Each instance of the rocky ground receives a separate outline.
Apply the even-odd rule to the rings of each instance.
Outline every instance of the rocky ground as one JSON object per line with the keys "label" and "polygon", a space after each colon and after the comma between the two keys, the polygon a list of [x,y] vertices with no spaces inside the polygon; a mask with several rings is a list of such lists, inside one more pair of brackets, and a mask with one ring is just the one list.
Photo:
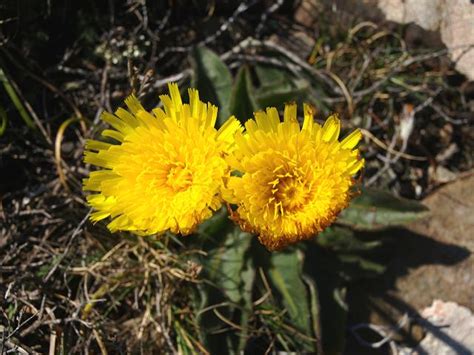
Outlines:
{"label": "rocky ground", "polygon": [[[330,112],[341,112],[345,128],[361,127],[365,137],[361,149],[367,163],[362,182],[389,190],[394,194],[420,200],[431,209],[431,216],[404,228],[393,228],[379,237],[385,244],[378,258],[387,264],[386,272],[376,278],[354,282],[347,290],[350,308],[346,350],[348,354],[370,353],[368,348],[387,334],[389,339],[371,352],[389,354],[395,348],[409,352],[423,339],[438,338],[448,345],[458,341],[461,351],[473,351],[471,342],[456,339],[456,334],[439,332],[423,320],[424,309],[438,299],[474,311],[474,128],[474,84],[452,60],[452,52],[438,28],[423,28],[404,17],[398,24],[396,14],[377,5],[396,1],[364,1],[364,6],[342,1],[256,2],[237,7],[231,2],[183,8],[179,1],[169,8],[147,7],[140,1],[127,1],[123,7],[106,6],[88,7],[82,3],[38,1],[32,6],[0,5],[0,69],[26,104],[24,110],[33,121],[27,123],[0,87],[0,230],[0,328],[7,347],[49,349],[51,339],[79,339],[70,350],[93,349],[104,352],[103,333],[111,334],[116,351],[131,338],[155,340],[155,324],[144,323],[150,304],[141,296],[164,286],[166,296],[178,303],[186,297],[175,286],[195,282],[196,266],[182,263],[172,252],[153,256],[148,245],[118,241],[101,226],[86,223],[88,211],[80,185],[87,172],[82,160],[84,139],[96,135],[99,112],[116,108],[134,86],[147,104],[154,101],[168,80],[189,84],[192,71],[192,46],[201,42],[216,52],[234,73],[241,65],[271,64],[286,72],[304,73],[315,104],[320,105],[319,121]],[[112,277],[117,269],[124,271],[126,285],[140,291],[107,299],[107,306],[89,322],[81,310],[90,299],[102,300],[106,291],[101,284],[113,289],[121,283]],[[159,262],[176,273],[165,275],[160,285],[138,284],[139,276],[151,271],[144,260]],[[242,46],[248,36],[258,39],[256,46]],[[166,309],[158,318],[166,331]],[[6,129],[2,129],[4,121],[3,107],[8,117]],[[186,319],[187,306],[181,305]],[[162,346],[170,341],[162,337]],[[405,1],[407,7],[415,1]]]}
{"label": "rocky ground", "polygon": [[[363,323],[394,327],[402,320],[407,317],[401,329],[394,331],[392,338],[403,344],[414,346],[428,334],[449,345],[449,337],[445,340],[423,321],[423,309],[430,307],[435,300],[455,303],[466,308],[472,312],[474,307],[474,174],[470,173],[459,179],[438,189],[423,200],[424,204],[429,207],[431,212],[428,218],[412,224],[406,229],[396,229],[389,231],[384,238],[389,238],[391,246],[384,256],[389,259],[388,268],[382,277],[354,284],[350,287],[351,313],[351,321],[353,325]],[[474,317],[471,323],[462,324],[464,318],[460,317],[452,322],[459,322],[461,339],[458,345],[462,347],[459,353],[466,354],[474,349],[472,341],[462,338],[466,331],[473,328]],[[373,353],[386,353],[390,345],[386,345]],[[455,332],[450,335],[455,342],[456,338]],[[357,341],[353,338],[352,346],[357,346]],[[431,348],[430,354],[440,353]]]}

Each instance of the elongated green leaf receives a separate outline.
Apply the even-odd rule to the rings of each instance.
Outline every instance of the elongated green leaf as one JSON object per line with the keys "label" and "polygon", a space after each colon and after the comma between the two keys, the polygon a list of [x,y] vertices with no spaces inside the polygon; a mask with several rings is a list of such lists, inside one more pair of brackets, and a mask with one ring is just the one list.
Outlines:
{"label": "elongated green leaf", "polygon": [[307,276],[305,280],[312,279],[316,284],[318,296],[318,302],[320,306],[318,311],[320,331],[317,335],[321,340],[322,346],[325,354],[340,354],[343,352],[346,332],[346,322],[348,306],[345,301],[345,284],[347,281],[341,269],[342,263],[338,258],[336,253],[322,248],[317,243],[311,244],[307,245],[304,271]]}
{"label": "elongated green leaf", "polygon": [[371,277],[376,276],[384,272],[386,268],[385,266],[378,263],[372,261],[359,255],[351,254],[339,254],[338,258],[346,267],[345,273],[346,277],[351,279],[351,281],[357,279]]}
{"label": "elongated green leaf", "polygon": [[[232,232],[228,233],[220,246],[209,251],[208,255],[204,261],[204,265],[207,277],[215,287],[205,289],[206,294],[205,307],[220,304],[227,303],[227,306],[218,308],[218,312],[224,316],[241,325],[246,330],[251,310],[251,290],[253,286],[254,274],[254,268],[247,252],[252,240],[252,236],[235,228]],[[206,346],[212,353],[217,352],[224,347],[231,353],[235,350],[244,347],[246,342],[245,331],[241,334],[230,333],[222,334],[212,334],[213,330],[221,329],[223,322],[211,310],[199,318]]]}
{"label": "elongated green leaf", "polygon": [[377,247],[381,245],[381,241],[377,240],[373,241],[364,241],[356,237],[354,231],[346,227],[333,226],[328,228],[317,236],[315,240],[318,244],[326,248],[329,248],[336,251],[346,252],[353,252],[370,250]]}
{"label": "elongated green leaf", "polygon": [[222,125],[229,117],[229,109],[232,87],[232,76],[227,66],[222,61],[216,53],[204,47],[199,47],[194,50],[193,56],[195,67],[194,76],[191,85],[199,90],[201,99],[206,102],[208,101],[219,107],[218,121],[218,125]]}
{"label": "elongated green leaf", "polygon": [[303,275],[303,279],[309,290],[310,312],[311,310],[311,322],[314,334],[317,341],[316,347],[317,349],[317,354],[323,354],[322,348],[321,335],[320,312],[320,304],[317,287],[316,283],[314,279],[307,275]]}
{"label": "elongated green leaf", "polygon": [[346,302],[346,287],[336,287],[326,290],[332,294],[323,305],[327,307],[326,313],[331,313],[325,323],[325,327],[322,331],[324,354],[331,355],[342,354],[345,347],[345,339],[347,319],[348,310],[348,306]]}
{"label": "elongated green leaf", "polygon": [[248,267],[246,267],[246,259],[245,254],[249,247],[252,236],[248,233],[242,232],[235,230],[232,234],[228,236],[225,244],[224,245],[224,250],[220,258],[220,271],[218,277],[218,282],[230,300],[235,303],[240,303],[243,298],[248,295],[245,294],[246,290],[249,286],[248,284],[249,280],[244,280],[244,276],[251,279],[253,275],[248,273]]}
{"label": "elongated green leaf", "polygon": [[[248,271],[250,266],[247,261],[247,253],[252,237],[249,233],[242,232],[235,227],[232,232],[228,233],[225,237],[225,242],[219,247],[209,252],[208,262],[206,268],[210,278],[225,294],[231,302],[239,304],[246,295],[246,290],[250,287],[253,279],[253,274]],[[248,284],[250,281],[250,286]]]}
{"label": "elongated green leaf", "polygon": [[340,276],[347,280],[353,281],[358,279],[376,276],[385,271],[385,266],[371,260],[371,256],[370,252],[382,244],[382,240],[365,241],[356,237],[354,231],[346,227],[332,226],[316,237],[317,244],[334,252],[332,259],[341,261],[338,266],[334,265],[334,270],[338,269]]}
{"label": "elongated green leaf", "polygon": [[309,83],[303,79],[297,79],[283,69],[276,68],[268,66],[257,66],[256,69],[257,76],[260,82],[260,86],[255,92],[255,101],[259,108],[263,109],[270,106],[280,107],[284,103],[294,101],[302,101],[307,95],[309,87]]}
{"label": "elongated green leaf", "polygon": [[1,106],[0,109],[0,137],[4,134],[7,124],[8,117],[5,111]]}
{"label": "elongated green leaf", "polygon": [[5,90],[13,103],[17,109],[20,115],[28,127],[32,128],[36,128],[33,120],[30,116],[28,112],[20,98],[1,67],[0,68],[0,81],[3,85]]}
{"label": "elongated green leaf", "polygon": [[281,68],[272,67],[272,66],[259,65],[255,67],[255,71],[260,82],[260,87],[270,87],[278,85],[287,85],[291,80],[285,70]]}
{"label": "elongated green leaf", "polygon": [[282,296],[283,302],[288,311],[290,317],[294,325],[308,336],[312,335],[310,323],[310,317],[308,297],[308,292],[302,280],[302,266],[303,256],[301,252],[297,251],[274,253],[271,256],[271,264],[269,274],[272,283]]}
{"label": "elongated green leaf", "polygon": [[254,283],[255,277],[255,268],[252,262],[251,258],[247,258],[243,269],[242,270],[241,275],[243,283],[242,296],[242,305],[240,317],[240,324],[242,331],[239,335],[240,339],[237,351],[238,354],[244,353],[243,352],[248,339],[248,325],[251,314],[253,310],[252,295],[252,291]]}
{"label": "elongated green leaf", "polygon": [[248,119],[253,117],[253,113],[257,110],[257,106],[254,100],[253,95],[254,95],[253,90],[250,74],[249,68],[247,66],[243,66],[238,71],[232,93],[230,108],[230,113],[239,119],[243,123]]}
{"label": "elongated green leaf", "polygon": [[349,207],[341,213],[338,220],[341,224],[348,225],[354,228],[367,230],[378,229],[389,226],[404,224],[427,216],[429,208],[416,201],[396,197],[385,191],[375,189],[363,188],[360,196],[356,197],[351,203]]}
{"label": "elongated green leaf", "polygon": [[226,234],[225,232],[234,227],[228,216],[226,208],[222,207],[210,218],[199,225],[197,233],[201,238],[208,240],[212,242],[210,247],[203,249],[207,250],[219,245],[221,241],[220,238],[216,238],[217,235],[221,234]]}

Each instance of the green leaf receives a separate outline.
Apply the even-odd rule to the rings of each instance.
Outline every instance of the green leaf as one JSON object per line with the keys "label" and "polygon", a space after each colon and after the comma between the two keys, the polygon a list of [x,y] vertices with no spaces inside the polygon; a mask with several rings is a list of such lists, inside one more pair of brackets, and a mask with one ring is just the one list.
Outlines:
{"label": "green leaf", "polygon": [[323,247],[331,249],[335,251],[346,252],[353,252],[370,250],[375,248],[381,245],[381,241],[377,240],[373,241],[364,241],[356,237],[354,231],[346,227],[333,226],[328,228],[318,235],[315,239],[316,242]]}
{"label": "green leaf", "polygon": [[277,85],[288,85],[291,81],[291,80],[286,73],[284,69],[271,66],[259,65],[254,68],[260,83],[260,87],[271,87]]}
{"label": "green leaf", "polygon": [[[332,268],[334,271],[338,270],[340,276],[347,281],[353,281],[358,279],[377,276],[385,271],[385,266],[370,260],[367,257],[374,254],[369,252],[382,244],[381,240],[367,241],[362,240],[355,236],[354,231],[346,227],[333,226],[327,229],[319,235],[316,239],[317,244],[333,252],[332,257],[336,263]],[[341,263],[337,263],[338,259]]]}
{"label": "green leaf", "polygon": [[347,289],[344,287],[338,287],[336,286],[327,290],[327,291],[332,293],[330,300],[324,306],[329,307],[326,311],[330,313],[330,321],[326,321],[325,327],[322,332],[324,354],[331,355],[342,354],[345,347],[345,338],[348,310],[348,305],[346,302],[346,297]]}
{"label": "green leaf", "polygon": [[310,321],[310,306],[308,300],[308,293],[302,278],[302,268],[303,256],[300,251],[296,250],[291,252],[286,252],[272,253],[270,259],[271,263],[269,271],[270,280],[274,286],[281,294],[283,302],[294,325],[301,331],[308,336],[312,336]]}
{"label": "green leaf", "polygon": [[322,354],[321,334],[320,313],[320,304],[316,282],[308,275],[303,275],[302,277],[305,283],[308,286],[310,298],[309,296],[311,314],[311,318],[313,331],[317,340],[317,354]]}
{"label": "green leaf", "polygon": [[359,255],[349,254],[338,254],[338,259],[345,264],[351,264],[346,267],[347,270],[346,275],[352,280],[359,279],[363,277],[372,277],[382,273],[385,271],[386,267],[378,263],[369,260]]}
{"label": "green leaf", "polygon": [[243,283],[242,302],[243,306],[241,309],[240,324],[242,331],[239,335],[240,339],[237,351],[238,355],[239,354],[243,353],[246,344],[248,340],[248,326],[250,315],[253,311],[252,295],[252,291],[254,283],[255,277],[255,268],[251,258],[247,258],[246,262],[242,270],[241,275]]}
{"label": "green leaf", "polygon": [[[203,261],[207,279],[214,285],[202,291],[205,295],[203,308],[218,304],[227,303],[227,307],[219,307],[218,311],[224,316],[241,325],[244,330],[246,329],[252,308],[252,290],[255,274],[252,261],[248,254],[248,249],[252,240],[251,235],[234,228],[232,232],[228,233],[220,246],[211,250]],[[231,353],[231,349],[244,348],[247,340],[245,332],[240,333],[212,334],[213,331],[222,328],[223,323],[211,310],[201,316],[199,322],[205,341],[206,347],[213,353],[224,347]]]}
{"label": "green leaf", "polygon": [[227,66],[222,61],[217,54],[205,47],[199,47],[194,50],[193,55],[195,69],[192,81],[192,86],[198,89],[200,94],[201,100],[210,102],[219,108],[218,119],[218,126],[222,125],[229,117],[229,106],[232,88],[232,76]]}
{"label": "green leaf", "polygon": [[245,284],[243,280],[242,275],[246,266],[246,253],[252,238],[251,234],[239,231],[238,229],[234,229],[234,231],[228,234],[223,245],[210,254],[209,275],[210,279],[213,280],[233,303],[240,303],[243,297]]}
{"label": "green leaf", "polygon": [[238,304],[244,298],[246,290],[244,289],[249,287],[248,283],[252,277],[252,273],[248,273],[249,266],[246,266],[246,259],[245,255],[249,247],[252,236],[248,233],[242,232],[236,229],[229,235],[223,247],[224,249],[222,254],[220,254],[219,273],[216,280],[231,301]]}
{"label": "green leaf", "polygon": [[363,188],[361,195],[355,198],[351,203],[349,207],[342,212],[338,219],[339,223],[350,226],[357,229],[368,230],[379,229],[385,227],[408,223],[427,216],[429,211],[427,207],[417,201],[396,197],[388,192],[380,190],[367,188]]}
{"label": "green leaf", "polygon": [[0,108],[0,137],[3,135],[6,129],[8,118],[5,110],[1,107]]}
{"label": "green leaf", "polygon": [[341,262],[334,252],[322,248],[315,243],[308,243],[307,246],[304,270],[306,276],[305,280],[314,280],[317,288],[318,302],[320,306],[318,310],[320,332],[316,334],[321,340],[324,354],[341,354],[344,348],[346,329],[346,323],[348,307],[345,300],[345,288],[346,280],[341,274]]}
{"label": "green leaf", "polygon": [[279,107],[284,103],[294,101],[302,101],[307,95],[309,87],[309,83],[303,79],[296,79],[289,73],[284,70],[268,66],[256,66],[256,72],[261,86],[255,91],[255,100],[258,105],[258,108],[265,108],[271,106]]}
{"label": "green leaf", "polygon": [[216,238],[217,235],[222,234],[223,231],[228,230],[229,226],[233,226],[228,216],[227,209],[223,206],[210,218],[205,221],[199,225],[197,233],[200,236],[206,239],[211,240],[214,246],[219,244],[219,239]]}
{"label": "green leaf", "polygon": [[14,87],[1,67],[0,68],[0,81],[3,85],[5,90],[13,103],[17,109],[20,115],[26,124],[30,128],[36,128],[33,120],[30,116],[22,101],[18,95]]}
{"label": "green leaf", "polygon": [[243,123],[248,119],[253,117],[253,113],[257,110],[257,106],[254,100],[253,95],[253,88],[251,80],[249,68],[246,66],[242,66],[238,71],[232,93],[231,103],[230,104],[230,113],[235,116]]}

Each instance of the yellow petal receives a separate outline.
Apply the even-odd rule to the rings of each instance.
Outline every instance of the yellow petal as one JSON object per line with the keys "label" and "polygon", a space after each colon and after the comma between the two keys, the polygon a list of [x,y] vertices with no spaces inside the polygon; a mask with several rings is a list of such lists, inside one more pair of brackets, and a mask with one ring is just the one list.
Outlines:
{"label": "yellow petal", "polygon": [[95,150],[97,151],[102,150],[106,150],[110,148],[111,146],[111,144],[95,140],[87,139],[86,141],[85,148],[89,150]]}
{"label": "yellow petal", "polygon": [[284,113],[284,121],[288,121],[293,122],[297,121],[297,107],[296,103],[292,103],[290,104],[285,104]]}
{"label": "yellow petal", "polygon": [[114,130],[110,130],[106,129],[100,134],[105,137],[109,137],[114,139],[120,142],[123,142],[124,140],[124,134]]}
{"label": "yellow petal", "polygon": [[323,141],[327,142],[331,142],[335,141],[338,137],[340,133],[340,121],[337,115],[331,115],[326,121],[323,127],[323,133],[322,137]]}
{"label": "yellow petal", "polygon": [[190,101],[191,113],[193,117],[199,117],[200,113],[200,105],[199,94],[197,90],[195,89],[191,89],[191,87],[188,91],[189,101]]}
{"label": "yellow petal", "polygon": [[217,133],[217,139],[221,141],[225,142],[229,145],[233,143],[234,137],[237,131],[242,133],[243,129],[239,121],[233,116],[232,116],[221,126]]}
{"label": "yellow petal", "polygon": [[[206,109],[206,108],[202,111],[206,112],[207,111],[206,117],[206,119],[204,125],[206,127],[214,127],[216,123],[218,113],[218,109],[216,106],[209,103],[207,105],[207,110]],[[205,108],[204,104],[201,105]]]}
{"label": "yellow petal", "polygon": [[[135,127],[139,124],[138,123],[136,119],[131,113],[126,110],[122,108],[120,108],[116,110],[115,115],[118,117],[124,122],[131,127]],[[135,113],[139,112],[140,111],[135,111]]]}
{"label": "yellow petal", "polygon": [[304,119],[302,131],[303,130],[311,132],[312,132],[314,124],[314,121],[313,110],[310,105],[305,104],[303,105],[304,115]]}
{"label": "yellow petal", "polygon": [[[255,113],[255,119],[257,126],[265,132],[269,132],[270,131],[272,126],[271,125],[268,118],[266,113],[262,111],[259,111]],[[269,110],[270,108],[266,109]]]}
{"label": "yellow petal", "polygon": [[130,132],[130,126],[123,121],[117,117],[107,112],[103,112],[101,116],[102,120],[108,123],[114,128],[120,132],[124,134],[126,134]]}
{"label": "yellow petal", "polygon": [[362,132],[358,129],[354,131],[346,137],[341,141],[341,148],[344,149],[352,149],[358,144],[362,137]]}
{"label": "yellow petal", "polygon": [[168,86],[172,101],[176,110],[176,111],[180,111],[181,105],[182,107],[182,102],[181,97],[178,86],[176,83],[169,83]]}
{"label": "yellow petal", "polygon": [[349,175],[353,175],[357,173],[364,165],[365,164],[365,160],[363,159],[356,161],[349,166],[347,170],[347,171]]}
{"label": "yellow petal", "polygon": [[278,125],[280,122],[278,111],[273,107],[267,109],[267,120],[269,124],[269,129],[270,131],[274,131],[277,129]]}
{"label": "yellow petal", "polygon": [[125,99],[125,103],[129,109],[133,114],[135,114],[139,111],[144,109],[140,102],[139,101],[134,94],[131,95]]}

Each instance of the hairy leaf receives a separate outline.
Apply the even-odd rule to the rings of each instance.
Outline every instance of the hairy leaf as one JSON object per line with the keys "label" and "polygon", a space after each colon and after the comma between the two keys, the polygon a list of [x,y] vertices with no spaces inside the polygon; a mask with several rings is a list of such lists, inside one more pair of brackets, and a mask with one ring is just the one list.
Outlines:
{"label": "hairy leaf", "polygon": [[348,225],[357,229],[369,230],[407,223],[427,216],[428,212],[428,208],[417,201],[396,197],[385,191],[375,189],[363,188],[360,196],[356,197],[351,203],[349,207],[341,213],[338,220],[341,224]]}
{"label": "hairy leaf", "polygon": [[318,244],[322,246],[336,251],[345,252],[353,252],[370,250],[375,248],[381,245],[381,241],[376,240],[374,241],[365,241],[360,239],[356,237],[354,231],[346,227],[333,226],[328,228],[318,235],[315,240]]}
{"label": "hairy leaf", "polygon": [[283,302],[294,325],[307,336],[312,336],[310,320],[310,306],[308,301],[309,297],[308,293],[302,278],[302,269],[303,255],[297,250],[290,252],[271,253],[271,263],[269,271],[270,280],[274,286],[281,294]]}
{"label": "hairy leaf", "polygon": [[255,92],[255,100],[258,105],[258,108],[263,109],[270,106],[280,107],[284,103],[303,100],[307,95],[309,87],[309,83],[303,79],[296,79],[289,73],[279,69],[267,66],[257,66],[256,69],[257,76],[260,82],[260,86]]}
{"label": "hairy leaf", "polygon": [[254,95],[251,80],[249,68],[247,66],[243,66],[238,71],[232,93],[232,96],[230,106],[230,113],[235,116],[242,122],[244,122],[248,119],[253,117],[253,113],[257,110],[257,106],[254,100]]}
{"label": "hairy leaf", "polygon": [[218,119],[218,126],[222,125],[229,117],[229,106],[232,88],[232,76],[227,66],[222,61],[217,54],[205,47],[199,47],[194,50],[193,56],[195,67],[194,76],[191,85],[199,90],[201,99],[205,102],[209,101],[219,108]]}

